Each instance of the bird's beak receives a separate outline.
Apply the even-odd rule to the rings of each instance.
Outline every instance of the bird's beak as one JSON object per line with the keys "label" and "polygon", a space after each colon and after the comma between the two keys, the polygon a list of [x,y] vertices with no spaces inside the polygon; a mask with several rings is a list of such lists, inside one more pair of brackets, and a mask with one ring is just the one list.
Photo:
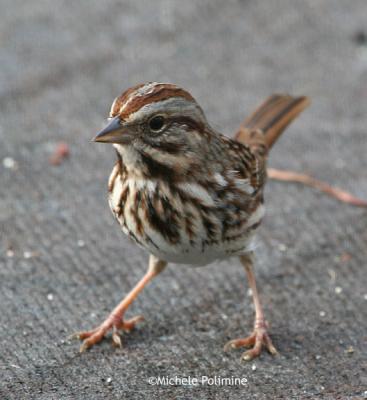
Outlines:
{"label": "bird's beak", "polygon": [[101,130],[94,138],[93,140],[94,142],[115,143],[127,144],[130,140],[130,135],[127,131],[127,128],[124,126],[119,117],[115,117],[110,120],[106,127]]}

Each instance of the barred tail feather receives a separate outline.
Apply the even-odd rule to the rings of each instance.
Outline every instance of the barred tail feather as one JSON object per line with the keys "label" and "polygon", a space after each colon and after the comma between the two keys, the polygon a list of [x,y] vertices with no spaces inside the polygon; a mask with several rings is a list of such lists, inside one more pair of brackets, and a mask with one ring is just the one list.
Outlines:
{"label": "barred tail feather", "polygon": [[245,119],[241,125],[240,129],[236,135],[235,139],[250,146],[258,147],[261,144],[265,144],[269,150],[285,129],[310,103],[309,99],[305,96],[297,97],[293,97],[289,95],[284,95],[274,94],[266,99],[250,116]]}

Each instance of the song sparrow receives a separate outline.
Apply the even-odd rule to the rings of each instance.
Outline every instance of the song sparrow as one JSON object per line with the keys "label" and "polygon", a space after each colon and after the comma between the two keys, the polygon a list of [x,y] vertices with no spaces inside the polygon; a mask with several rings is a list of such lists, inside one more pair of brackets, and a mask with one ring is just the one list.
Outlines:
{"label": "song sparrow", "polygon": [[126,91],[113,102],[107,127],[94,138],[96,142],[113,143],[117,153],[117,162],[110,176],[108,186],[110,207],[125,233],[139,245],[151,253],[148,271],[135,287],[111,313],[103,323],[95,329],[74,334],[78,338],[84,341],[79,351],[83,351],[101,340],[108,331],[112,329],[112,340],[115,345],[122,346],[118,330],[130,331],[142,317],[140,316],[127,320],[123,318],[126,310],[148,282],[165,268],[168,262],[205,265],[217,260],[238,256],[245,268],[255,307],[255,321],[253,333],[248,337],[230,341],[224,348],[253,347],[243,354],[243,359],[249,360],[259,355],[264,346],[274,355],[276,351],[267,332],[267,327],[256,286],[252,262],[253,237],[264,215],[263,192],[266,176],[266,159],[268,150],[286,127],[309,103],[306,97],[292,97],[288,95],[274,95],[268,98],[242,125],[234,140],[220,134],[209,125],[201,108],[190,94],[176,85],[155,82],[135,86]]}

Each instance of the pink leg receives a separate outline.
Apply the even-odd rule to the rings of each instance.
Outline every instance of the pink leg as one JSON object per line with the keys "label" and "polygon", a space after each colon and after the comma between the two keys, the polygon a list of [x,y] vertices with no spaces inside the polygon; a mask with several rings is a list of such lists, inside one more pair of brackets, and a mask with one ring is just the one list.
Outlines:
{"label": "pink leg", "polygon": [[125,321],[123,318],[124,314],[128,308],[138,295],[150,281],[162,271],[166,266],[168,264],[164,261],[158,259],[152,255],[150,257],[148,270],[144,276],[128,294],[115,308],[106,319],[104,322],[94,329],[75,333],[72,337],[83,340],[80,350],[82,352],[101,341],[107,332],[112,329],[112,341],[115,346],[121,347],[121,339],[117,331],[121,329],[127,332],[131,331],[135,326],[137,322],[141,321],[144,317],[138,316]]}
{"label": "pink leg", "polygon": [[253,266],[252,255],[240,256],[240,261],[244,266],[246,271],[249,284],[252,291],[255,310],[255,319],[253,332],[249,337],[235,339],[230,341],[225,345],[224,349],[227,350],[231,348],[248,347],[253,346],[252,348],[244,353],[241,358],[246,361],[249,361],[258,356],[259,356],[264,345],[270,353],[274,355],[278,353],[272,343],[267,331],[267,324],[260,301],[253,270]]}

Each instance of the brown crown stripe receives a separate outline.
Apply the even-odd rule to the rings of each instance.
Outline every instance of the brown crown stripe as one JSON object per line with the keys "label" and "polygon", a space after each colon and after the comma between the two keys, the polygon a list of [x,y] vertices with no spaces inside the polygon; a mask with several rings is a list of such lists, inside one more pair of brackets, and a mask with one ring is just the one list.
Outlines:
{"label": "brown crown stripe", "polygon": [[146,85],[147,84],[138,84],[128,89],[124,92],[118,97],[116,99],[114,102],[113,107],[110,113],[110,117],[114,117],[117,116],[121,107],[127,100],[131,94],[140,88]]}
{"label": "brown crown stripe", "polygon": [[[120,104],[119,110],[127,100],[128,102],[126,106],[119,115],[122,119],[126,119],[129,115],[137,111],[142,107],[147,104],[162,101],[172,97],[182,97],[190,101],[195,101],[189,93],[182,89],[174,85],[168,84],[159,84],[154,87],[152,91],[144,95],[139,95],[137,92],[136,96],[131,98],[132,91],[127,91],[115,102]],[[141,87],[142,86],[135,87],[135,91]]]}

